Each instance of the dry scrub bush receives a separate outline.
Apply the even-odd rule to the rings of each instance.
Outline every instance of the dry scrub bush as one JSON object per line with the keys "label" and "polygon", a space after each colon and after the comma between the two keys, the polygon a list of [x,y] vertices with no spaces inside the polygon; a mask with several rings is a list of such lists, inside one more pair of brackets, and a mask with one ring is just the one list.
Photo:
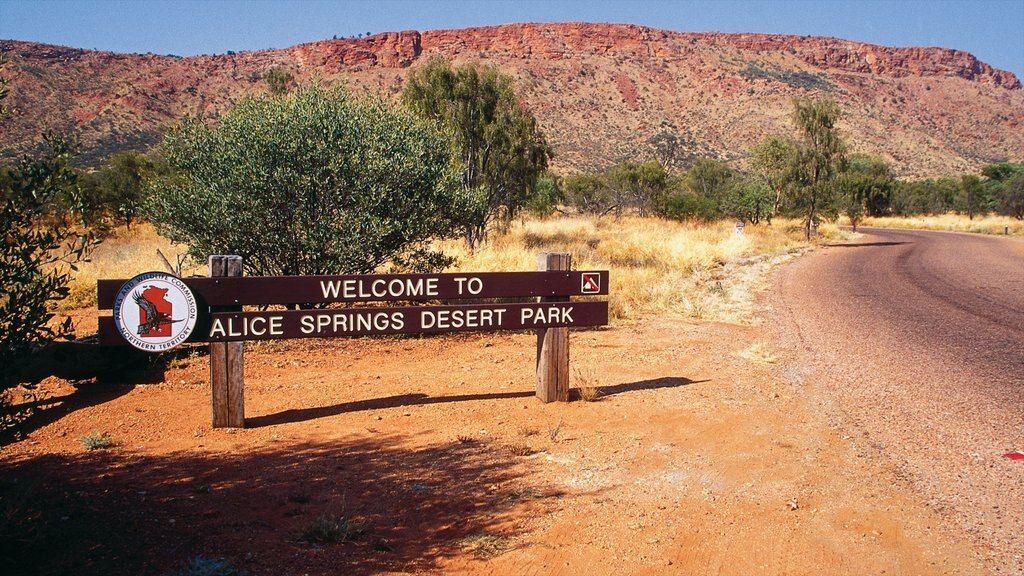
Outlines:
{"label": "dry scrub bush", "polygon": [[463,538],[462,543],[463,548],[477,557],[481,559],[489,559],[500,555],[510,550],[512,546],[511,541],[503,536],[478,533]]}
{"label": "dry scrub bush", "polygon": [[332,544],[349,542],[363,535],[366,531],[366,523],[343,515],[337,515],[324,513],[318,516],[312,521],[301,529],[298,536],[298,540],[311,544]]}
{"label": "dry scrub bush", "polygon": [[116,446],[114,440],[106,433],[93,432],[80,438],[80,443],[88,450],[102,450]]}
{"label": "dry scrub bush", "polygon": [[574,374],[579,398],[585,402],[595,402],[599,400],[601,396],[599,381],[595,372],[591,369],[586,369],[574,368]]}
{"label": "dry scrub bush", "polygon": [[522,443],[516,443],[508,446],[507,449],[510,454],[514,456],[527,456],[531,455],[535,452],[528,444]]}

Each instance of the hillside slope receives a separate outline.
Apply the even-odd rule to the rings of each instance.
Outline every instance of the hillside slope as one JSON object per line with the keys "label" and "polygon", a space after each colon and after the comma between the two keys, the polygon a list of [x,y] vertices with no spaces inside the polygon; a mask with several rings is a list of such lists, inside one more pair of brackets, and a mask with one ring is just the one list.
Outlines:
{"label": "hillside slope", "polygon": [[329,83],[344,82],[354,90],[398,94],[410,67],[436,54],[461,62],[486,60],[514,76],[527,104],[536,112],[557,153],[556,167],[567,170],[601,167],[622,158],[654,156],[683,167],[696,155],[711,155],[742,163],[746,150],[766,134],[789,133],[790,99],[795,96],[828,92],[840,102],[846,114],[841,126],[856,149],[888,157],[903,175],[918,176],[965,172],[999,159],[1024,160],[1024,91],[1014,74],[992,68],[966,52],[937,48],[890,48],[831,38],[749,34],[678,33],[630,25],[582,24],[518,24],[493,27],[377,34],[364,39],[320,41],[281,49],[191,57],[109,53],[16,41],[0,41],[0,50],[6,55],[14,114],[0,124],[3,136],[0,152],[5,158],[33,148],[44,130],[78,130],[88,159],[120,149],[154,144],[166,126],[187,114],[217,115],[246,95],[266,90],[260,76],[273,65],[289,68],[302,83],[317,77]]}

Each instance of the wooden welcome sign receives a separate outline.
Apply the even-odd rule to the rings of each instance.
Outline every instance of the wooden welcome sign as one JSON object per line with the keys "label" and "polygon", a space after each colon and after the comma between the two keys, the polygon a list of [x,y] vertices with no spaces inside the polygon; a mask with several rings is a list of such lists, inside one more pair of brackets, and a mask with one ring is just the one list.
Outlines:
{"label": "wooden welcome sign", "polygon": [[[568,328],[601,326],[608,323],[608,301],[572,301],[571,296],[608,295],[608,271],[571,271],[569,253],[547,253],[539,255],[539,272],[515,272],[269,277],[243,277],[241,256],[210,256],[210,277],[181,278],[158,272],[143,273],[129,280],[98,280],[98,309],[112,311],[112,315],[99,317],[99,336],[101,344],[130,345],[153,353],[168,350],[185,342],[210,342],[213,427],[243,427],[244,421],[242,342],[249,340],[346,337],[474,331],[538,330],[537,395],[543,402],[568,399]],[[364,304],[387,302],[423,302],[536,298],[538,302],[383,306]],[[302,307],[297,310],[243,310],[243,306],[261,307],[273,305]],[[357,304],[346,308],[309,308],[334,303]]]}

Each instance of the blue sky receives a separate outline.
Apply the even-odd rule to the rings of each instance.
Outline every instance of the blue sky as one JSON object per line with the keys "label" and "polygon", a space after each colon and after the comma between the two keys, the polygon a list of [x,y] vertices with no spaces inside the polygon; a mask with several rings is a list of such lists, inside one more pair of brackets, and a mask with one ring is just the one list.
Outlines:
{"label": "blue sky", "polygon": [[577,1],[496,0],[481,2],[387,0],[374,2],[312,0],[268,1],[57,0],[0,0],[0,37],[118,51],[187,55],[279,47],[330,37],[407,29],[421,30],[532,21],[582,21],[632,23],[680,31],[766,32],[833,36],[895,46],[940,46],[967,50],[988,63],[1024,77],[1024,0],[836,1],[789,0],[651,1],[646,2],[597,0]]}

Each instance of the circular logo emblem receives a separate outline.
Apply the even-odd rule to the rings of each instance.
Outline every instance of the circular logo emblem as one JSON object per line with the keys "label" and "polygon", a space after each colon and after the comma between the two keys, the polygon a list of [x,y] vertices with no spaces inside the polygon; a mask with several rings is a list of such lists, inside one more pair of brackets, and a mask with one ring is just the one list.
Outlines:
{"label": "circular logo emblem", "polygon": [[157,352],[168,350],[177,346],[187,339],[195,327],[197,316],[197,306],[194,294],[180,278],[160,272],[148,272],[136,276],[124,284],[116,296],[113,308],[113,317],[117,331],[129,344],[144,351]]}

